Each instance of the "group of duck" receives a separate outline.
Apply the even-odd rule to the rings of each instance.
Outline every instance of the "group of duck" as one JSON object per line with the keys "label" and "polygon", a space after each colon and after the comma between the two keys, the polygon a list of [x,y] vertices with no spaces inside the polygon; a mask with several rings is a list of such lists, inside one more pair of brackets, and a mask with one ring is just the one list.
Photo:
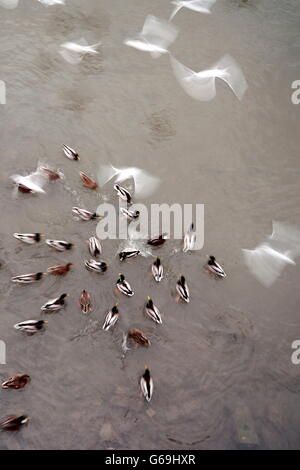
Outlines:
{"label": "group of duck", "polygon": [[[14,276],[10,279],[15,284],[25,285],[37,282],[47,275],[64,276],[70,271],[72,263],[50,266],[46,272],[40,272]],[[101,241],[93,235],[88,241],[89,252],[93,258],[84,262],[87,269],[100,273],[105,273],[109,266],[103,261],[96,261],[102,252]],[[22,193],[34,193],[43,192],[42,186],[38,187],[36,179],[33,179],[29,176],[13,178],[16,189]],[[49,322],[40,319],[36,320],[31,319],[15,324],[15,328],[31,335],[42,329]],[[143,395],[148,402],[151,400],[153,392],[153,381],[149,368],[145,366],[145,370],[140,379],[140,384]],[[30,380],[30,376],[26,374],[18,374],[11,377],[2,384],[3,389],[19,389],[25,387]],[[10,416],[0,422],[0,428],[7,430],[16,430],[29,421],[30,417],[23,416]],[[55,312],[64,307],[68,294],[64,293],[56,298],[48,300],[40,309],[45,312]],[[125,338],[125,345],[128,338],[138,345],[150,346],[150,341],[142,330],[131,328]],[[185,278],[182,274],[177,281],[176,288],[178,295],[177,299],[189,304],[190,298],[189,288]],[[145,312],[156,324],[162,324],[162,316],[158,308],[149,296],[145,305]],[[40,233],[13,233],[14,237],[21,242],[32,245],[40,243],[44,235]],[[111,308],[104,319],[103,330],[107,331],[115,325],[119,317],[118,303]],[[45,239],[45,243],[51,248],[59,252],[67,251],[75,248],[73,244],[64,240]],[[124,274],[119,274],[116,284],[117,290],[128,297],[132,297],[134,292],[130,284],[125,278]],[[101,218],[96,212],[91,212],[79,207],[72,207],[72,214],[85,221]],[[79,299],[79,303],[82,313],[87,314],[92,310],[91,294],[83,289]],[[195,234],[193,222],[183,239],[183,252],[193,250],[196,234]],[[62,174],[44,165],[38,167],[34,175],[38,173],[47,177],[48,181],[52,181],[62,178]],[[214,256],[210,256],[207,263],[208,270],[218,277],[226,277],[226,273],[222,267],[216,260]],[[164,276],[164,269],[159,257],[156,258],[151,267],[153,277],[157,283],[161,282]],[[116,183],[114,189],[118,197],[130,204],[133,199],[130,191]],[[98,188],[97,182],[84,173],[80,172],[82,184],[93,191]],[[147,246],[160,248],[166,241],[165,234],[159,234],[158,236],[147,240]],[[118,254],[121,262],[139,255],[140,251],[136,249],[126,249]],[[80,160],[78,153],[69,146],[63,145],[63,151],[69,159],[76,161]],[[130,205],[128,209],[121,208],[122,213],[130,220],[136,220],[139,216],[139,211],[130,210]]]}

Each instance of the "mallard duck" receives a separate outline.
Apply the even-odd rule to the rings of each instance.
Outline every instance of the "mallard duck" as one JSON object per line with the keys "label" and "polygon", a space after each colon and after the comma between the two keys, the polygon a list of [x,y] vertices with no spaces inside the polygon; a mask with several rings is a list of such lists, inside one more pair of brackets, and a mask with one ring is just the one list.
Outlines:
{"label": "mallard duck", "polygon": [[135,211],[128,210],[124,208],[120,208],[120,212],[126,217],[131,220],[134,220],[138,218],[140,214],[140,211],[137,210]]}
{"label": "mallard duck", "polygon": [[155,322],[159,324],[162,324],[162,320],[161,315],[159,310],[153,303],[152,299],[148,296],[148,299],[145,307],[145,311],[148,316]]}
{"label": "mallard duck", "polygon": [[102,261],[98,262],[92,259],[88,260],[85,260],[84,263],[87,269],[91,269],[90,270],[102,273],[102,272],[106,272],[108,268],[108,265],[104,262]]}
{"label": "mallard duck", "polygon": [[14,232],[13,237],[25,243],[30,244],[34,244],[40,242],[42,236],[44,236],[43,234],[39,233],[15,233]]}
{"label": "mallard duck", "polygon": [[146,346],[150,346],[151,344],[149,340],[141,330],[134,328],[133,328],[128,331],[128,337],[135,341],[137,343]]}
{"label": "mallard duck", "polygon": [[185,302],[189,303],[190,300],[189,291],[186,281],[184,276],[181,276],[178,280],[177,282],[176,289],[180,296]]}
{"label": "mallard duck", "polygon": [[75,150],[70,147],[66,145],[63,145],[63,150],[65,154],[67,157],[68,158],[72,160],[76,160],[76,161],[80,160],[80,158],[78,154]]}
{"label": "mallard duck", "polygon": [[11,377],[6,381],[2,383],[2,388],[5,389],[19,389],[25,387],[30,380],[30,376],[26,374],[18,374],[16,375]]}
{"label": "mallard duck", "polygon": [[134,294],[133,290],[131,288],[130,284],[125,280],[125,276],[123,274],[119,274],[119,279],[118,279],[116,284],[119,291],[128,296],[133,296]]}
{"label": "mallard duck", "polygon": [[61,179],[62,177],[62,175],[60,173],[53,170],[45,166],[40,166],[39,168],[48,176],[49,180],[55,181],[53,180]]}
{"label": "mallard duck", "polygon": [[14,328],[28,333],[35,333],[45,327],[43,326],[49,322],[45,320],[28,320],[16,324],[15,323]]}
{"label": "mallard duck", "polygon": [[66,264],[61,264],[50,267],[47,270],[47,272],[53,275],[64,275],[69,272],[71,266],[73,266],[73,263],[68,263]]}
{"label": "mallard duck", "polygon": [[124,261],[126,259],[132,258],[138,256],[140,254],[140,250],[128,250],[119,253],[119,259],[120,261]]}
{"label": "mallard duck", "polygon": [[92,256],[96,257],[100,255],[102,253],[102,249],[100,241],[96,237],[92,236],[94,237],[90,237],[88,241],[89,251],[91,255]]}
{"label": "mallard duck", "polygon": [[119,317],[119,311],[117,306],[118,304],[114,305],[116,306],[113,306],[106,316],[103,326],[103,330],[108,331],[117,321]]}
{"label": "mallard duck", "polygon": [[208,264],[208,268],[211,272],[220,277],[225,277],[227,276],[224,270],[221,265],[217,262],[216,263],[216,258],[213,256],[209,256]]}
{"label": "mallard duck", "polygon": [[79,302],[82,313],[87,314],[92,311],[91,304],[91,297],[89,293],[85,290],[83,290],[80,296]]}
{"label": "mallard duck", "polygon": [[56,250],[61,252],[64,251],[69,250],[75,246],[71,243],[66,241],[60,240],[52,240],[48,239],[45,241],[47,245]]}
{"label": "mallard duck", "polygon": [[184,237],[184,241],[183,252],[186,252],[190,250],[193,250],[195,244],[196,236],[195,232],[194,231],[194,224],[192,223],[189,229],[186,233]]}
{"label": "mallard duck", "polygon": [[114,187],[119,197],[120,198],[128,203],[130,203],[132,198],[130,193],[124,188],[117,184],[115,184]]}
{"label": "mallard duck", "polygon": [[150,374],[149,368],[146,365],[145,370],[145,371],[140,380],[140,384],[143,395],[148,402],[151,400],[153,392],[153,381]]}
{"label": "mallard duck", "polygon": [[6,418],[0,422],[0,428],[4,430],[11,431],[19,430],[23,425],[28,423],[28,421],[32,418],[25,416],[27,415],[23,415],[19,416],[10,416]]}
{"label": "mallard duck", "polygon": [[19,275],[11,278],[11,281],[18,284],[28,284],[33,283],[37,281],[41,280],[46,273],[39,272],[37,273],[32,273],[23,275]]}
{"label": "mallard duck", "polygon": [[65,293],[64,293],[57,298],[50,300],[41,307],[41,310],[46,311],[56,311],[62,308],[65,304],[65,298],[69,295]]}
{"label": "mallard duck", "polygon": [[92,179],[83,172],[80,172],[79,174],[84,186],[90,189],[95,190],[98,188],[98,185],[95,180]]}
{"label": "mallard duck", "polygon": [[166,241],[166,237],[165,239],[166,234],[162,234],[157,237],[150,239],[147,242],[147,244],[151,246],[159,246],[163,245]]}
{"label": "mallard duck", "polygon": [[159,257],[158,256],[152,265],[152,273],[156,282],[160,282],[163,278],[163,267],[162,265]]}
{"label": "mallard duck", "polygon": [[91,212],[77,207],[73,207],[72,210],[73,215],[80,217],[82,220],[87,221],[92,220],[98,218],[102,218],[102,216],[97,216],[96,212]]}

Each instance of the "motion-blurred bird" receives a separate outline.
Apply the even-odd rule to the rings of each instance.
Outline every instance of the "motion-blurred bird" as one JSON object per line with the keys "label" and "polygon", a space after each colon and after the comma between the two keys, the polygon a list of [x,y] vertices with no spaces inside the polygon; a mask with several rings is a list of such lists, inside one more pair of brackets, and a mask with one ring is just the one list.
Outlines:
{"label": "motion-blurred bird", "polygon": [[171,21],[177,13],[181,8],[186,8],[194,11],[197,12],[209,14],[211,13],[210,9],[216,1],[217,0],[187,0],[189,1],[183,0],[175,0],[171,2],[175,7],[170,17],[169,21]]}

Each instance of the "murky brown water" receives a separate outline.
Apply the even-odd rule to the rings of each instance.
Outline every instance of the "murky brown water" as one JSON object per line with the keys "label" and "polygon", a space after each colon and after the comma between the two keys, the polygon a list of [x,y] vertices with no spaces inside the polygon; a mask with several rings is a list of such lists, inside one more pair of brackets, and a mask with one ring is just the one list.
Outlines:
{"label": "murky brown water", "polygon": [[[33,421],[18,434],[0,434],[0,448],[5,449],[200,449],[241,448],[246,441],[252,447],[289,449],[300,446],[299,425],[300,366],[291,365],[291,342],[300,337],[299,302],[299,266],[288,268],[270,289],[263,288],[249,273],[243,262],[241,248],[253,248],[272,230],[271,219],[299,224],[299,106],[291,105],[291,82],[300,78],[299,51],[300,8],[298,0],[249,0],[246,5],[237,0],[219,0],[210,16],[183,10],[174,18],[180,33],[171,50],[176,58],[194,70],[203,69],[228,52],[240,63],[250,85],[242,103],[219,81],[216,100],[204,104],[191,100],[177,84],[166,55],[155,61],[148,55],[122,45],[123,38],[140,29],[147,14],[168,18],[171,8],[168,0],[67,0],[68,6],[46,7],[33,0],[22,0],[17,10],[0,10],[0,78],[7,83],[7,105],[0,106],[1,210],[0,259],[8,264],[0,272],[1,304],[0,337],[7,345],[7,365],[0,366],[1,380],[14,373],[30,373],[33,382],[22,391],[0,391],[0,415],[28,412]],[[121,320],[113,332],[103,333],[98,324],[117,298],[113,287],[121,266],[114,258],[118,242],[103,242],[104,258],[112,265],[104,278],[88,272],[82,264],[88,253],[84,241],[94,233],[96,224],[75,222],[70,210],[73,205],[82,205],[94,210],[102,199],[79,185],[78,169],[96,175],[99,164],[111,162],[119,166],[140,166],[161,177],[164,183],[147,202],[205,203],[205,248],[199,253],[170,255],[175,245],[172,241],[159,251],[168,272],[161,285],[155,285],[149,273],[151,258],[139,258],[122,268],[137,292],[134,298],[120,298]],[[22,195],[13,200],[9,175],[32,171],[40,158],[63,170],[66,180],[50,186],[46,197]],[[29,338],[13,329],[15,322],[39,317],[41,304],[64,291],[71,293],[66,310],[48,317],[47,331]],[[69,64],[57,53],[60,43],[84,37],[91,43],[103,41],[99,56],[85,58],[78,67]],[[11,238],[13,232],[41,231],[51,238],[70,239],[78,246],[69,254],[54,254],[46,245],[26,246]],[[37,285],[25,287],[11,285],[10,276],[43,270],[59,261],[75,263],[72,272],[62,280],[48,277]],[[133,326],[142,328],[152,340],[152,347],[130,350],[122,361],[122,332]],[[156,387],[150,406],[140,398],[138,379],[146,363],[151,369]],[[203,269],[206,254],[214,253],[223,263],[229,276],[221,283],[211,279]],[[184,272],[190,285],[191,304],[176,304],[172,295],[176,273]],[[151,295],[166,317],[161,328],[143,317],[142,311],[146,295]],[[93,294],[94,311],[88,318],[81,315],[77,300],[83,287]],[[62,142],[78,149],[83,159],[78,163],[68,161],[61,152]]]}

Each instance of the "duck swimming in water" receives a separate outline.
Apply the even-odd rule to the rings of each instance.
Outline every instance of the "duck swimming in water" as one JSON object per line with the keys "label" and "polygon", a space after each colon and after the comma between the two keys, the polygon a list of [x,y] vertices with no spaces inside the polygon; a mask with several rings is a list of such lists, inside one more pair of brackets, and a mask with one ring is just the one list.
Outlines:
{"label": "duck swimming in water", "polygon": [[44,172],[48,177],[48,178],[50,181],[54,181],[58,179],[60,179],[64,176],[62,174],[56,171],[52,170],[49,168],[45,166],[39,166],[40,170]]}
{"label": "duck swimming in water", "polygon": [[152,273],[156,282],[160,282],[163,278],[163,267],[162,265],[159,257],[158,256],[152,265]]}
{"label": "duck swimming in water", "polygon": [[152,299],[148,296],[148,299],[145,307],[145,311],[148,316],[155,322],[159,324],[162,324],[162,320],[161,315],[159,310],[153,303]]}
{"label": "duck swimming in water", "polygon": [[66,145],[63,145],[63,150],[65,154],[69,159],[77,161],[81,159],[80,158],[78,154],[75,150],[70,147]]}
{"label": "duck swimming in water", "polygon": [[16,375],[9,378],[9,379],[2,383],[2,388],[5,389],[18,389],[22,388],[26,386],[30,380],[30,376],[26,374],[18,374]]}
{"label": "duck swimming in water", "polygon": [[73,266],[73,263],[69,263],[65,264],[61,264],[50,267],[47,270],[48,273],[58,276],[59,275],[64,275],[70,271],[70,267]]}
{"label": "duck swimming in water", "polygon": [[151,377],[149,368],[146,365],[145,370],[145,371],[140,380],[140,384],[143,395],[148,402],[151,400],[153,392],[153,382],[152,377]]}
{"label": "duck swimming in water", "polygon": [[24,415],[18,416],[13,415],[15,416],[10,416],[6,418],[0,422],[0,428],[4,430],[10,431],[14,431],[18,430],[24,425],[28,423],[28,422],[31,418],[28,417]]}
{"label": "duck swimming in water", "polygon": [[92,259],[88,260],[85,260],[84,265],[85,263],[86,268],[100,273],[105,272],[107,271],[108,267],[108,265],[104,262],[102,261],[98,262]]}
{"label": "duck swimming in water", "polygon": [[140,215],[140,211],[136,210],[137,211],[128,210],[124,208],[120,208],[120,212],[126,217],[130,220],[134,220],[138,219],[139,215]]}
{"label": "duck swimming in water", "polygon": [[43,328],[46,323],[47,325],[48,321],[44,320],[28,320],[16,324],[15,323],[14,328],[25,332],[27,333],[31,333],[32,334],[37,332]]}
{"label": "duck swimming in water", "polygon": [[131,194],[124,188],[117,184],[116,185],[115,183],[114,188],[118,195],[120,199],[121,199],[127,202],[128,203],[130,203],[132,198]]}
{"label": "duck swimming in water", "polygon": [[103,326],[103,330],[108,331],[117,321],[119,317],[119,311],[117,306],[118,304],[114,305],[116,306],[113,306],[106,316]]}
{"label": "duck swimming in water", "polygon": [[207,264],[208,266],[208,268],[211,272],[220,277],[226,277],[226,274],[224,270],[220,264],[218,263],[217,262],[215,257],[213,256],[209,256],[209,259]]}
{"label": "duck swimming in water", "polygon": [[189,303],[190,300],[189,291],[186,281],[184,276],[180,276],[179,280],[178,280],[176,285],[176,289],[179,294],[179,295],[185,302]]}
{"label": "duck swimming in water", "polygon": [[89,293],[85,290],[83,290],[80,296],[79,302],[82,313],[87,314],[92,311],[91,304],[91,297]]}
{"label": "duck swimming in water", "polygon": [[140,250],[127,250],[119,253],[119,259],[120,261],[124,261],[126,259],[132,258],[138,256],[140,254]]}
{"label": "duck swimming in water", "polygon": [[141,330],[134,328],[133,328],[128,331],[128,337],[135,341],[138,345],[139,344],[146,346],[150,346],[151,345],[150,341]]}
{"label": "duck swimming in water", "polygon": [[55,249],[56,250],[61,252],[64,251],[69,250],[75,246],[71,243],[66,241],[60,240],[52,240],[48,239],[45,241],[48,246]]}
{"label": "duck swimming in water", "polygon": [[96,257],[100,255],[102,251],[101,243],[100,242],[95,236],[89,238],[88,243],[89,249],[91,256]]}
{"label": "duck swimming in water", "polygon": [[92,220],[98,218],[100,219],[104,217],[100,216],[97,216],[96,212],[91,212],[77,207],[73,207],[72,210],[72,214],[81,218],[82,220],[87,221]]}
{"label": "duck swimming in water", "polygon": [[15,238],[25,243],[29,244],[33,244],[37,243],[41,241],[41,237],[45,236],[44,235],[40,233],[15,233],[13,234],[14,238]]}
{"label": "duck swimming in water", "polygon": [[42,279],[45,274],[46,273],[40,272],[36,273],[32,273],[23,275],[16,276],[11,278],[11,281],[18,284],[24,284],[22,285],[29,284],[30,284],[38,281]]}
{"label": "duck swimming in water", "polygon": [[116,284],[119,291],[128,296],[133,296],[134,294],[134,293],[129,283],[125,280],[125,276],[123,274],[119,274],[119,279],[117,280],[117,284]]}
{"label": "duck swimming in water", "polygon": [[64,293],[57,298],[49,300],[48,302],[44,304],[41,308],[42,311],[57,311],[63,307],[64,307],[65,303],[65,300],[68,295],[69,294]]}
{"label": "duck swimming in water", "polygon": [[98,185],[95,180],[94,180],[87,175],[83,172],[80,172],[79,174],[84,186],[90,189],[95,190],[98,188]]}
{"label": "duck swimming in water", "polygon": [[156,247],[159,246],[163,245],[166,241],[166,237],[165,239],[166,234],[160,234],[159,236],[148,240],[147,243],[148,245]]}

